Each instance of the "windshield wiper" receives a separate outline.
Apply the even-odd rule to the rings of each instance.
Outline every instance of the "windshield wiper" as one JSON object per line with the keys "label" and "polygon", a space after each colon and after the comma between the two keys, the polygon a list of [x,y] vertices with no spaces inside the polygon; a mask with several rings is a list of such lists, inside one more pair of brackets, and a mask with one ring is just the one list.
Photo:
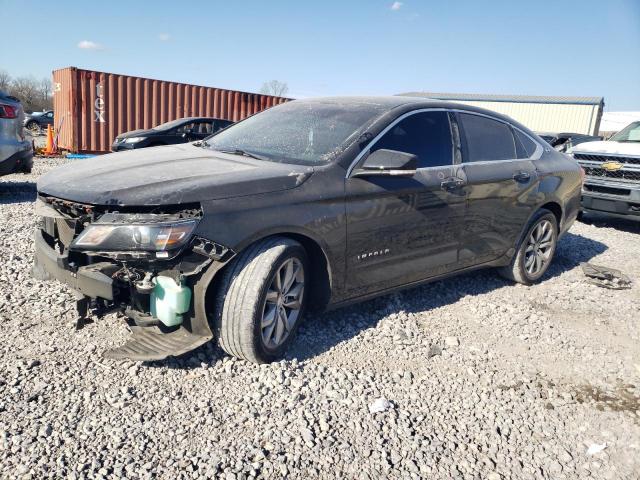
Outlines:
{"label": "windshield wiper", "polygon": [[241,149],[235,149],[231,150],[216,150],[222,153],[233,154],[243,156],[260,160],[265,160],[269,161],[270,159],[266,157],[255,154]]}

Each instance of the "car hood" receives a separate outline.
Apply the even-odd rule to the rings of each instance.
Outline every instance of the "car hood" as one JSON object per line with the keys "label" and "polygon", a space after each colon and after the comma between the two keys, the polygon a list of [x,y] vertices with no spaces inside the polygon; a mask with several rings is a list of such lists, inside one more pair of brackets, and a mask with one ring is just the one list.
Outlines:
{"label": "car hood", "polygon": [[593,142],[587,142],[578,144],[572,148],[571,153],[597,153],[627,155],[640,155],[640,143],[628,142],[602,141],[595,141]]}
{"label": "car hood", "polygon": [[77,161],[55,169],[40,178],[37,185],[38,193],[81,203],[96,205],[144,206],[194,203],[206,200],[220,199],[279,191],[295,188],[308,179],[313,172],[313,167],[258,160],[209,150],[189,144],[180,144],[109,154]]}

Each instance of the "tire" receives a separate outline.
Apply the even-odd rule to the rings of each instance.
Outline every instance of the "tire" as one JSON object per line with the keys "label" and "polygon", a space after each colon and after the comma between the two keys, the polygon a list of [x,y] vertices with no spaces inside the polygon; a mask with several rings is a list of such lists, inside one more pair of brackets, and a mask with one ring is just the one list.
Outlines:
{"label": "tire", "polygon": [[[299,243],[285,237],[271,237],[250,246],[231,262],[224,272],[215,304],[215,328],[221,348],[230,355],[256,363],[269,363],[282,357],[295,336],[296,331],[303,317],[308,295],[304,292],[305,282],[309,271],[307,254]],[[296,273],[292,278],[289,297],[279,293],[276,283],[279,280],[291,280],[287,276],[287,272]],[[294,308],[287,310],[287,301],[290,305],[299,306],[295,315]],[[293,298],[299,293],[297,303]]]}
{"label": "tire", "polygon": [[41,129],[37,123],[38,122],[33,121],[29,121],[25,126],[25,128],[26,128],[33,133],[39,133]]}
{"label": "tire", "polygon": [[[558,234],[558,227],[555,215],[546,209],[540,209],[533,217],[529,223],[525,233],[521,239],[516,252],[509,265],[498,269],[498,273],[503,277],[521,284],[530,285],[536,282],[544,275],[552,261],[557,246]],[[541,265],[534,259],[532,265],[531,256],[535,257],[539,252]],[[540,235],[539,240],[535,239],[535,235]],[[542,248],[549,242],[548,248]]]}

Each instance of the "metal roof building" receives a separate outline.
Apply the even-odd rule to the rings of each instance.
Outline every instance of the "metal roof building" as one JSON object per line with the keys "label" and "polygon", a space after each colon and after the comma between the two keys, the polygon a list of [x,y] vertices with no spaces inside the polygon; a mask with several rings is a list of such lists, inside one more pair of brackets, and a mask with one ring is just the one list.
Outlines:
{"label": "metal roof building", "polygon": [[511,117],[536,132],[567,132],[597,135],[604,105],[604,97],[566,97],[544,96],[467,94],[420,92],[408,92],[399,95],[452,101],[488,109]]}

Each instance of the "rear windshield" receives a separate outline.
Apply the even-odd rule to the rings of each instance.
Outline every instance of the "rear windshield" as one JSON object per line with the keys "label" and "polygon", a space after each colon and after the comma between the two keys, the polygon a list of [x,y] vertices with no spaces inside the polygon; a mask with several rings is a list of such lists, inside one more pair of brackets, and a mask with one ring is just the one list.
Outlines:
{"label": "rear windshield", "polygon": [[219,151],[231,151],[240,150],[273,161],[311,165],[321,164],[330,161],[355,139],[378,117],[389,108],[380,104],[348,102],[344,104],[334,101],[329,102],[300,100],[285,103],[262,112],[234,125],[206,140],[206,147]]}

